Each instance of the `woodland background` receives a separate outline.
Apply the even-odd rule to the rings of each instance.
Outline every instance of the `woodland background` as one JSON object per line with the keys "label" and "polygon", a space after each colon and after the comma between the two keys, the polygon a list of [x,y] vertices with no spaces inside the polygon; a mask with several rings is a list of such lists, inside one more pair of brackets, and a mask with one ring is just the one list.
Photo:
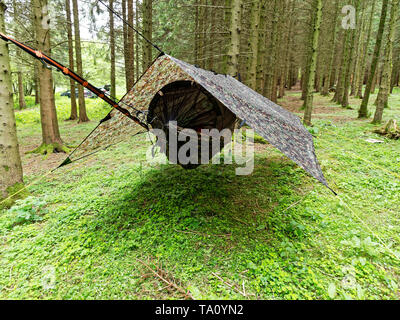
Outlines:
{"label": "woodland background", "polygon": [[[147,136],[135,137],[72,166],[50,173],[111,109],[99,99],[85,98],[83,88],[72,83],[60,73],[49,70],[13,45],[1,45],[0,115],[4,124],[0,129],[0,190],[2,199],[0,213],[0,298],[96,299],[157,298],[303,299],[399,299],[400,231],[399,132],[395,122],[400,120],[400,43],[399,0],[159,0],[105,0],[123,19],[168,54],[206,69],[235,76],[255,90],[301,117],[314,137],[318,157],[325,175],[339,196],[335,197],[262,139],[256,143],[256,166],[254,174],[244,178],[236,177],[232,166],[205,166],[187,173],[174,166],[150,166],[144,159],[149,143]],[[0,31],[50,55],[99,87],[110,84],[112,96],[122,97],[159,53],[97,0],[10,0],[1,2]],[[78,88],[78,98],[60,96],[66,90],[73,92]],[[351,22],[352,7],[355,20],[354,28],[343,28]],[[389,126],[381,134],[374,133],[389,121]]]}

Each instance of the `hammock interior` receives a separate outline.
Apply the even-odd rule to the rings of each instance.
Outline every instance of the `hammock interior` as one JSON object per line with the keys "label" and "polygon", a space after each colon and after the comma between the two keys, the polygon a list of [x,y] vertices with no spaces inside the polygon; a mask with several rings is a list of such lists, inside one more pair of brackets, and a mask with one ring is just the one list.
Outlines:
{"label": "hammock interior", "polygon": [[[195,82],[189,81],[177,81],[167,85],[160,90],[153,99],[149,106],[148,121],[154,129],[161,129],[166,133],[167,141],[169,143],[169,129],[171,121],[176,121],[178,131],[185,129],[192,129],[197,132],[199,140],[205,137],[201,133],[201,129],[217,129],[220,131],[227,128],[233,130],[236,119],[236,116],[201,86]],[[189,140],[189,136],[186,141],[178,142],[178,150]],[[178,163],[189,169],[195,166]],[[221,138],[221,149],[225,144],[225,140]],[[200,147],[201,143],[199,141],[199,157],[201,153]],[[210,159],[216,154],[210,153]],[[166,154],[169,155],[167,150]]]}

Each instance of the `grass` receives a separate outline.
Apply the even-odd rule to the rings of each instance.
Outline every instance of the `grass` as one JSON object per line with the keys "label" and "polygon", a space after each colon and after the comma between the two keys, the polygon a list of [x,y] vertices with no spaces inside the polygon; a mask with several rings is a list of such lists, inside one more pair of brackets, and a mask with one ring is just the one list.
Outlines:
{"label": "grass", "polygon": [[[185,297],[180,291],[168,286],[150,271],[147,266],[177,286],[189,291],[194,298],[243,299],[399,299],[400,255],[400,191],[399,142],[383,138],[385,144],[369,144],[367,138],[383,139],[372,133],[375,127],[367,121],[355,120],[358,111],[343,109],[331,103],[328,98],[316,96],[317,103],[324,113],[318,113],[313,128],[317,153],[324,172],[332,187],[339,192],[339,198],[308,176],[303,170],[267,144],[257,148],[254,173],[250,176],[236,176],[234,166],[203,166],[196,170],[186,171],[174,165],[153,167],[146,164],[145,154],[149,145],[145,136],[139,136],[97,154],[85,161],[64,167],[28,189],[32,196],[0,214],[0,299],[152,299],[156,298],[181,299]],[[60,121],[62,135],[75,145],[107,110],[96,99],[87,105],[92,123],[82,125]],[[40,141],[40,125],[36,121],[39,110],[35,107],[17,114],[18,134],[22,145]],[[397,89],[384,116],[400,118],[400,93]],[[57,98],[59,119],[68,116],[68,100]],[[27,183],[33,181],[43,171],[38,169],[25,177]],[[43,162],[42,158],[25,155],[25,161]],[[299,97],[299,93],[290,92],[290,96]],[[351,102],[355,108],[358,99]]]}

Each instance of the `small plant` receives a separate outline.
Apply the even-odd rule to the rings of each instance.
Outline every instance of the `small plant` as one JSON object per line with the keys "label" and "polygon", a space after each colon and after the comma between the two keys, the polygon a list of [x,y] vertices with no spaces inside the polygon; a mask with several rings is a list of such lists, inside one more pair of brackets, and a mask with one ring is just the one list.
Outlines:
{"label": "small plant", "polygon": [[22,200],[17,200],[14,206],[7,211],[13,217],[11,222],[8,228],[12,228],[18,225],[33,223],[43,220],[42,215],[47,214],[48,210],[44,208],[46,204],[44,200],[37,198],[33,197],[29,197]]}
{"label": "small plant", "polygon": [[312,135],[315,137],[316,136],[319,134],[319,129],[316,127],[306,127],[307,129],[310,133]]}

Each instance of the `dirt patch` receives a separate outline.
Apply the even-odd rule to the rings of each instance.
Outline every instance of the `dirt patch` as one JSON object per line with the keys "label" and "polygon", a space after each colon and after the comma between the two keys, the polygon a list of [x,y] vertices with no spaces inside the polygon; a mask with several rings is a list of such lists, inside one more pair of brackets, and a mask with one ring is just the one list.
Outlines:
{"label": "dirt patch", "polygon": [[[286,96],[286,97],[278,103],[286,109],[294,113],[303,113],[302,107],[304,102],[301,99],[301,91],[290,91],[291,95]],[[314,97],[314,103],[313,114],[328,114],[337,112],[337,106],[329,106],[330,101],[330,97],[325,98],[323,97]]]}
{"label": "dirt patch", "polygon": [[290,95],[288,96],[287,96],[278,103],[281,106],[289,111],[294,113],[298,113],[301,112],[301,107],[302,109],[303,102],[297,95],[295,96]]}
{"label": "dirt patch", "polygon": [[[46,157],[44,155],[28,153],[40,146],[42,142],[41,132],[39,131],[32,135],[22,138],[20,142],[20,152],[22,163],[24,176],[35,175],[42,175],[58,167],[67,157],[67,153],[54,153]],[[80,125],[72,122],[64,123],[60,121],[60,129],[64,132],[61,134],[63,139],[67,144],[72,141],[81,141],[88,135],[88,130],[69,130]],[[66,130],[69,134],[65,134]]]}

